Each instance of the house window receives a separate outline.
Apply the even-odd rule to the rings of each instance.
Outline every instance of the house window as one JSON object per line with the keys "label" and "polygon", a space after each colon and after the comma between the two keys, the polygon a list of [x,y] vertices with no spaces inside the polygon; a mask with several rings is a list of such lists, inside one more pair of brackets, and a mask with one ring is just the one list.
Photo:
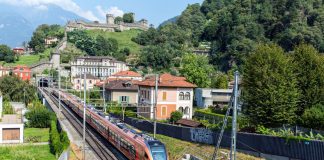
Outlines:
{"label": "house window", "polygon": [[90,80],[89,83],[92,84],[92,80]]}
{"label": "house window", "polygon": [[167,107],[166,106],[162,106],[161,110],[161,114],[162,116],[166,116],[167,114]]}
{"label": "house window", "polygon": [[184,111],[184,114],[189,115],[190,111],[190,108],[187,106]]}
{"label": "house window", "polygon": [[163,101],[166,101],[167,97],[167,92],[163,92]]}
{"label": "house window", "polygon": [[179,98],[180,100],[184,100],[184,93],[182,92],[179,93]]}
{"label": "house window", "polygon": [[178,111],[182,113],[183,113],[183,107],[179,107]]}
{"label": "house window", "polygon": [[128,102],[128,96],[120,96],[120,101],[123,102]]}
{"label": "house window", "polygon": [[77,83],[80,83],[80,80],[77,80]]}
{"label": "house window", "polygon": [[185,96],[185,100],[190,100],[190,93],[188,92],[186,92]]}

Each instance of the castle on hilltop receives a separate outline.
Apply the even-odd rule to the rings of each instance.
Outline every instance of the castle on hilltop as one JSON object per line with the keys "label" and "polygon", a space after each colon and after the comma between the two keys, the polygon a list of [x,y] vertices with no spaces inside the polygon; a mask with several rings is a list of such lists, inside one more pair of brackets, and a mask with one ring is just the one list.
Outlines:
{"label": "castle on hilltop", "polygon": [[[91,22],[87,22],[80,20],[69,21],[66,26],[66,31],[72,31],[77,29],[86,30],[93,30],[98,29],[111,32],[122,31],[133,29],[147,30],[149,28],[148,23],[149,22],[145,19],[140,20],[133,23],[117,22],[115,22],[115,18],[114,15],[110,14],[107,14],[106,17],[106,23],[100,23],[97,21]],[[133,12],[133,17],[135,17],[134,13]]]}

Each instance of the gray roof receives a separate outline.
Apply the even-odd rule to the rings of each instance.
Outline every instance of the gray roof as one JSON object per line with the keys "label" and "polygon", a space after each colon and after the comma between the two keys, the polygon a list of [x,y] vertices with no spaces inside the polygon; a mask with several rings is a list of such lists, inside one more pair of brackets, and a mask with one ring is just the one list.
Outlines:
{"label": "gray roof", "polygon": [[117,90],[132,91],[137,91],[138,89],[138,85],[133,83],[132,81],[122,80],[114,80],[116,81],[112,81],[108,83],[105,87],[107,90]]}

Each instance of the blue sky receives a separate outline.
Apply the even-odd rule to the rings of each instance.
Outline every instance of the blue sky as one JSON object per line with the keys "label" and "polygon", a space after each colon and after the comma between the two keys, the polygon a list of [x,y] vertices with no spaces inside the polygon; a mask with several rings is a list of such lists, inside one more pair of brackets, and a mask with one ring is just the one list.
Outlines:
{"label": "blue sky", "polygon": [[60,7],[65,10],[70,11],[82,17],[86,18],[90,20],[98,20],[103,22],[105,19],[105,14],[108,12],[117,15],[121,15],[122,13],[133,12],[136,14],[136,19],[139,20],[143,18],[147,19],[150,23],[156,26],[162,22],[168,19],[181,14],[182,11],[186,8],[188,4],[201,3],[204,1],[202,0],[0,0],[0,4],[4,3],[21,7],[24,6],[42,10],[46,11],[48,5],[54,4]]}
{"label": "blue sky", "polygon": [[[136,14],[136,18],[139,19],[144,18],[148,19],[150,23],[154,24],[156,26],[165,20],[171,18],[180,14],[186,8],[188,4],[200,3],[204,0],[75,0],[76,3],[80,5],[81,8],[93,11],[95,14],[99,5],[105,12],[115,7],[124,12],[133,12]],[[102,18],[99,14],[98,17]]]}

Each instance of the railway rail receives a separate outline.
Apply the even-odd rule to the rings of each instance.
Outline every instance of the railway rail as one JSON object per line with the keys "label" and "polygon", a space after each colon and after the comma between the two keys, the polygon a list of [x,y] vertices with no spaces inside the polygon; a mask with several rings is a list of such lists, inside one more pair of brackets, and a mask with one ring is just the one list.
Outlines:
{"label": "railway rail", "polygon": [[[127,158],[121,153],[116,149],[108,142],[96,131],[90,126],[87,123],[86,134],[86,142],[91,149],[92,150],[96,153],[97,158],[100,160],[126,160]],[[61,102],[62,113],[66,118],[73,126],[80,135],[82,135],[83,129],[82,118],[81,118],[77,115],[69,108],[63,103],[65,102]],[[44,92],[49,96],[54,103],[58,106],[58,99],[51,94],[52,89],[48,88],[45,88]]]}

